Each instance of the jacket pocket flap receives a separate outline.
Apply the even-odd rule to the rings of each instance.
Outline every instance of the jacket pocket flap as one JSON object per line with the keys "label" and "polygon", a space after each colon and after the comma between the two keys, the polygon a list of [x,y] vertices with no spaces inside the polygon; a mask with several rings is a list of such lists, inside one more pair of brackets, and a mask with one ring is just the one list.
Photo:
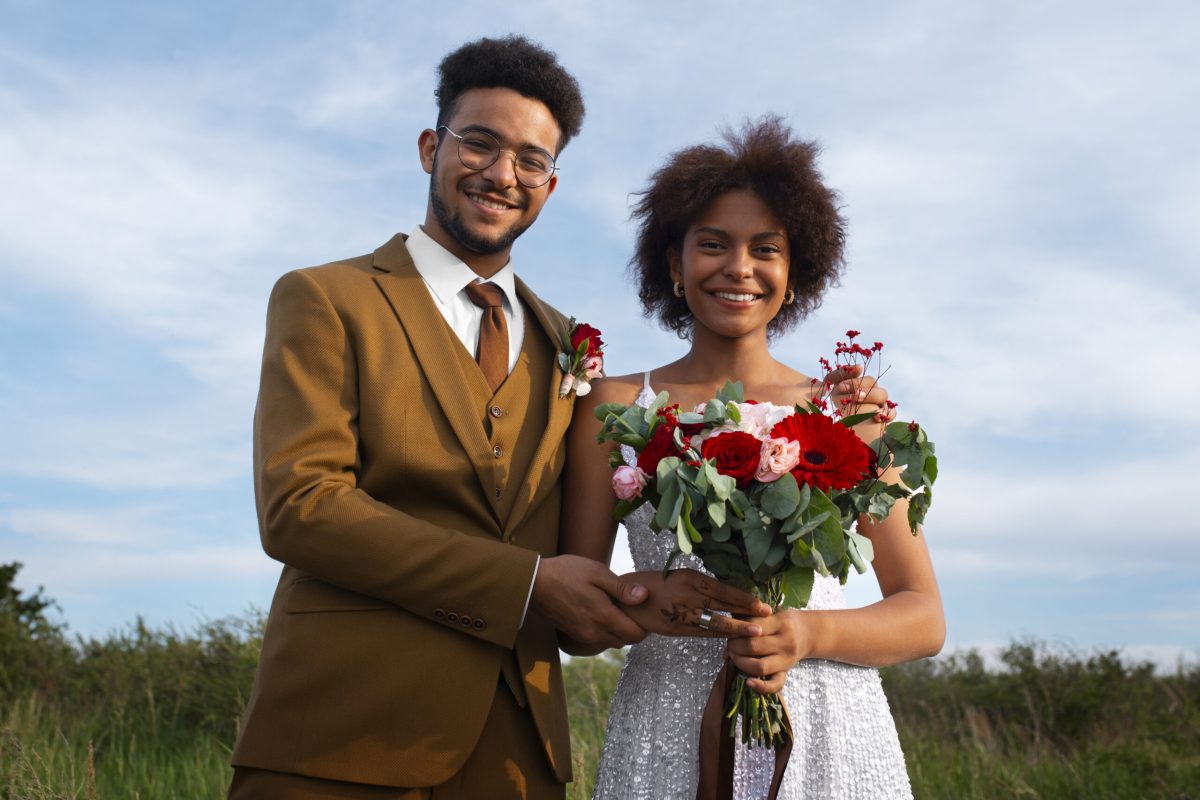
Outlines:
{"label": "jacket pocket flap", "polygon": [[341,611],[360,611],[394,609],[393,605],[377,598],[349,591],[317,579],[303,579],[291,584],[286,605],[286,613],[303,613]]}

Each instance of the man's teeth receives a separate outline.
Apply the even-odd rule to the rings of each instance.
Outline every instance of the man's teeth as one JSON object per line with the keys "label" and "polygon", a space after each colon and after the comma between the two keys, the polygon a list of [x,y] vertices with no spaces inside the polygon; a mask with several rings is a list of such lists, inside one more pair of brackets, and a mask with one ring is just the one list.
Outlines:
{"label": "man's teeth", "polygon": [[749,302],[757,299],[757,295],[751,294],[738,294],[726,292],[714,292],[714,295],[720,298],[736,302]]}
{"label": "man's teeth", "polygon": [[486,207],[498,210],[506,210],[510,207],[506,204],[495,201],[476,195],[470,195],[471,199],[475,202]]}

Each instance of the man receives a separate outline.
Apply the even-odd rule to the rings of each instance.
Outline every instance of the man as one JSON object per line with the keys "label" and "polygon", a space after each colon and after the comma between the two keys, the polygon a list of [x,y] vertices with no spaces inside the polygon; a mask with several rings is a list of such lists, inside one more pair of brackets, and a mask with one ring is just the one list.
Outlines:
{"label": "man", "polygon": [[[646,634],[615,605],[644,602],[647,590],[588,559],[556,555],[564,436],[574,398],[559,398],[556,356],[567,319],[541,301],[513,274],[511,244],[535,219],[556,186],[555,159],[582,124],[583,105],[577,84],[550,53],[519,37],[465,44],[440,64],[438,126],[419,134],[419,158],[432,179],[425,222],[367,255],[287,274],[278,282],[270,302],[255,433],[255,485],[264,549],[285,565],[272,603],[256,680],[234,755],[232,798],[561,798],[571,775],[568,729],[555,630],[601,647],[622,646]],[[749,613],[756,610],[750,597],[710,581],[696,583],[696,605]],[[754,625],[718,615],[711,624],[721,634],[754,635]]]}

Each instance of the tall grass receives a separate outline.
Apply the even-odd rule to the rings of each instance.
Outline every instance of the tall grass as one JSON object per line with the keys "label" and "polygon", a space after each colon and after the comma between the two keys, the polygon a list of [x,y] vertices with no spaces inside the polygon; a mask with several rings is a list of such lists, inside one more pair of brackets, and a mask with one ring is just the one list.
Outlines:
{"label": "tall grass", "polygon": [[[263,623],[259,614],[205,623],[187,631],[150,629],[140,622],[102,638],[68,641],[60,627],[45,622],[47,608],[6,590],[0,564],[0,800],[171,800],[223,798],[230,776],[229,753],[252,680]],[[1001,653],[1003,669],[987,670],[980,655],[972,653],[884,669],[884,685],[897,721],[918,800],[993,798],[1200,800],[1200,666],[1179,667],[1173,674],[1159,675],[1147,664],[1128,664],[1116,652],[1074,653],[1035,642],[1018,642]],[[567,789],[571,800],[589,797],[621,659],[612,655],[572,660],[565,665],[576,782]]]}

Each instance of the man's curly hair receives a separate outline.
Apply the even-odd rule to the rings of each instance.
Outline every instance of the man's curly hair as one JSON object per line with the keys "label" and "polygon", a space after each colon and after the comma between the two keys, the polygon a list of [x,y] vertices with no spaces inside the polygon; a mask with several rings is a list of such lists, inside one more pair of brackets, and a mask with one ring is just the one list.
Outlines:
{"label": "man's curly hair", "polygon": [[645,313],[682,338],[689,338],[694,320],[685,298],[675,297],[669,271],[668,252],[679,251],[688,228],[716,197],[733,190],[751,190],[765,202],[786,230],[790,257],[789,280],[794,286],[795,302],[783,307],[767,328],[772,337],[787,331],[819,306],[826,288],[837,284],[844,267],[845,222],[839,212],[838,195],[825,185],[815,163],[820,147],[814,142],[796,139],[781,117],[768,114],[757,121],[746,121],[740,132],[724,131],[724,146],[702,145],[679,150],[652,176],[649,188],[640,193],[631,217],[640,221],[635,252],[629,267],[639,283],[639,296]]}
{"label": "man's curly hair", "polygon": [[445,125],[453,115],[459,95],[471,89],[500,87],[508,88],[545,104],[562,131],[557,151],[561,151],[580,130],[585,112],[583,100],[578,83],[558,62],[556,55],[522,36],[511,35],[500,39],[485,38],[465,44],[446,56],[438,67],[439,83],[435,93],[439,108],[437,126]]}

